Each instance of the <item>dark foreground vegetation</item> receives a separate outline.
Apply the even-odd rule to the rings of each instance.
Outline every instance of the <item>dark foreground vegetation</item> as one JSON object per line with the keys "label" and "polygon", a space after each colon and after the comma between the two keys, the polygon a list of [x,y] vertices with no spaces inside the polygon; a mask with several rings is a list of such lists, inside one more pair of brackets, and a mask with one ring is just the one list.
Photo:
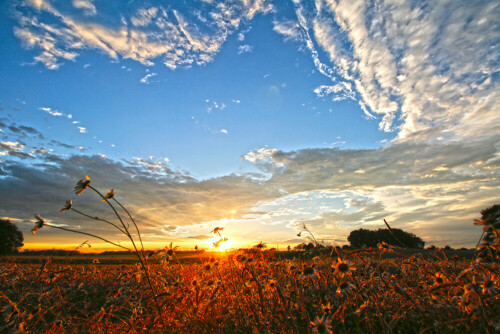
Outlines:
{"label": "dark foreground vegetation", "polygon": [[188,264],[177,263],[174,252],[171,258],[164,257],[156,265],[151,259],[148,266],[161,312],[159,313],[141,267],[136,265],[104,265],[98,262],[90,265],[66,265],[44,261],[38,264],[5,263],[0,265],[0,325],[0,331],[7,333],[16,331],[58,333],[77,332],[100,333],[116,332],[221,333],[276,333],[383,332],[415,333],[420,332],[494,332],[500,325],[499,264],[488,260],[468,259],[439,250],[429,251],[432,257],[425,257],[417,253],[407,256],[382,244],[378,247],[351,251],[335,249],[331,252],[306,255],[302,252],[290,252],[301,256],[286,259],[263,247],[244,250],[226,256],[198,259],[198,263]]}

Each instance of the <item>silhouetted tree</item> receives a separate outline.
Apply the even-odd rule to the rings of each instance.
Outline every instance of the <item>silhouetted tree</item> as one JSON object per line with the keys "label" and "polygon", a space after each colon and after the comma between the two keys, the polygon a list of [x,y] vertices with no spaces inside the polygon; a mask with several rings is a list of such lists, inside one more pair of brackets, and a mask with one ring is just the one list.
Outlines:
{"label": "silhouetted tree", "polygon": [[369,230],[361,228],[362,229],[355,230],[351,232],[347,239],[350,243],[352,247],[360,248],[365,247],[376,247],[378,243],[385,242],[390,245],[401,246],[400,242],[409,248],[424,248],[425,243],[422,239],[411,233],[398,229],[392,229],[392,233],[387,229]]}
{"label": "silhouetted tree", "polygon": [[3,255],[17,253],[19,248],[23,246],[24,239],[22,233],[18,230],[17,226],[12,223],[8,220],[0,219],[0,255]]}

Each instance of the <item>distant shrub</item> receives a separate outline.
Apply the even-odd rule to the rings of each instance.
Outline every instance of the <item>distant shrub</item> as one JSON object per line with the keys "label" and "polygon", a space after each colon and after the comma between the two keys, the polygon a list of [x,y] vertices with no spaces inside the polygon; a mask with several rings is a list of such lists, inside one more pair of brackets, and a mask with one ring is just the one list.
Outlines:
{"label": "distant shrub", "polygon": [[387,229],[369,230],[360,228],[362,229],[355,230],[351,232],[347,239],[350,243],[352,247],[360,248],[367,247],[377,247],[377,244],[384,242],[388,244],[388,245],[399,246],[403,245],[409,248],[424,248],[425,243],[422,239],[411,233],[398,229],[392,229],[392,232]]}
{"label": "distant shrub", "polygon": [[17,253],[19,249],[23,246],[23,242],[24,240],[22,232],[18,230],[17,226],[10,222],[10,220],[0,219],[0,255],[3,255]]}

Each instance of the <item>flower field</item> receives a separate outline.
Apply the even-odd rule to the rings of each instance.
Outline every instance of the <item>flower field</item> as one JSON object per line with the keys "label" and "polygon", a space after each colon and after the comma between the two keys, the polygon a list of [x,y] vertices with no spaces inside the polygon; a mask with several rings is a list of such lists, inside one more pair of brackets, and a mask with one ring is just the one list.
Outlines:
{"label": "flower field", "polygon": [[382,244],[380,248],[349,251],[337,249],[310,254],[302,252],[288,252],[289,259],[260,243],[261,246],[209,258],[200,258],[196,264],[185,264],[163,257],[161,262],[150,260],[147,266],[156,297],[154,298],[142,267],[138,265],[105,265],[97,263],[85,265],[49,263],[29,264],[3,263],[0,267],[0,333],[21,332],[58,333],[74,332],[105,333],[161,332],[170,333],[341,333],[392,332],[398,333],[495,332],[500,326],[499,265],[491,262],[454,256],[449,258],[443,250],[436,250],[431,256],[394,254]]}

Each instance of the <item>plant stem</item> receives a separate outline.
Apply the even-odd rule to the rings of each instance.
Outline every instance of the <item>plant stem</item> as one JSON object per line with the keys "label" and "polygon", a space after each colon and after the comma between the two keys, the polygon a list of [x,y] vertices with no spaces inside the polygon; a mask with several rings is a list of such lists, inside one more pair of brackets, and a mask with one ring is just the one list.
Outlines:
{"label": "plant stem", "polygon": [[100,221],[102,221],[113,226],[119,230],[121,232],[126,235],[125,231],[123,231],[120,227],[113,223],[106,220],[100,218],[96,216],[91,216],[80,211],[75,209],[72,206],[71,210],[75,212],[88,218]]}
{"label": "plant stem", "polygon": [[133,250],[124,246],[122,246],[106,239],[90,233],[79,231],[74,230],[62,227],[51,225],[45,222],[43,226],[45,226],[53,228],[71,232],[85,235],[93,237],[104,241],[118,247],[125,249],[129,251],[133,251]]}

